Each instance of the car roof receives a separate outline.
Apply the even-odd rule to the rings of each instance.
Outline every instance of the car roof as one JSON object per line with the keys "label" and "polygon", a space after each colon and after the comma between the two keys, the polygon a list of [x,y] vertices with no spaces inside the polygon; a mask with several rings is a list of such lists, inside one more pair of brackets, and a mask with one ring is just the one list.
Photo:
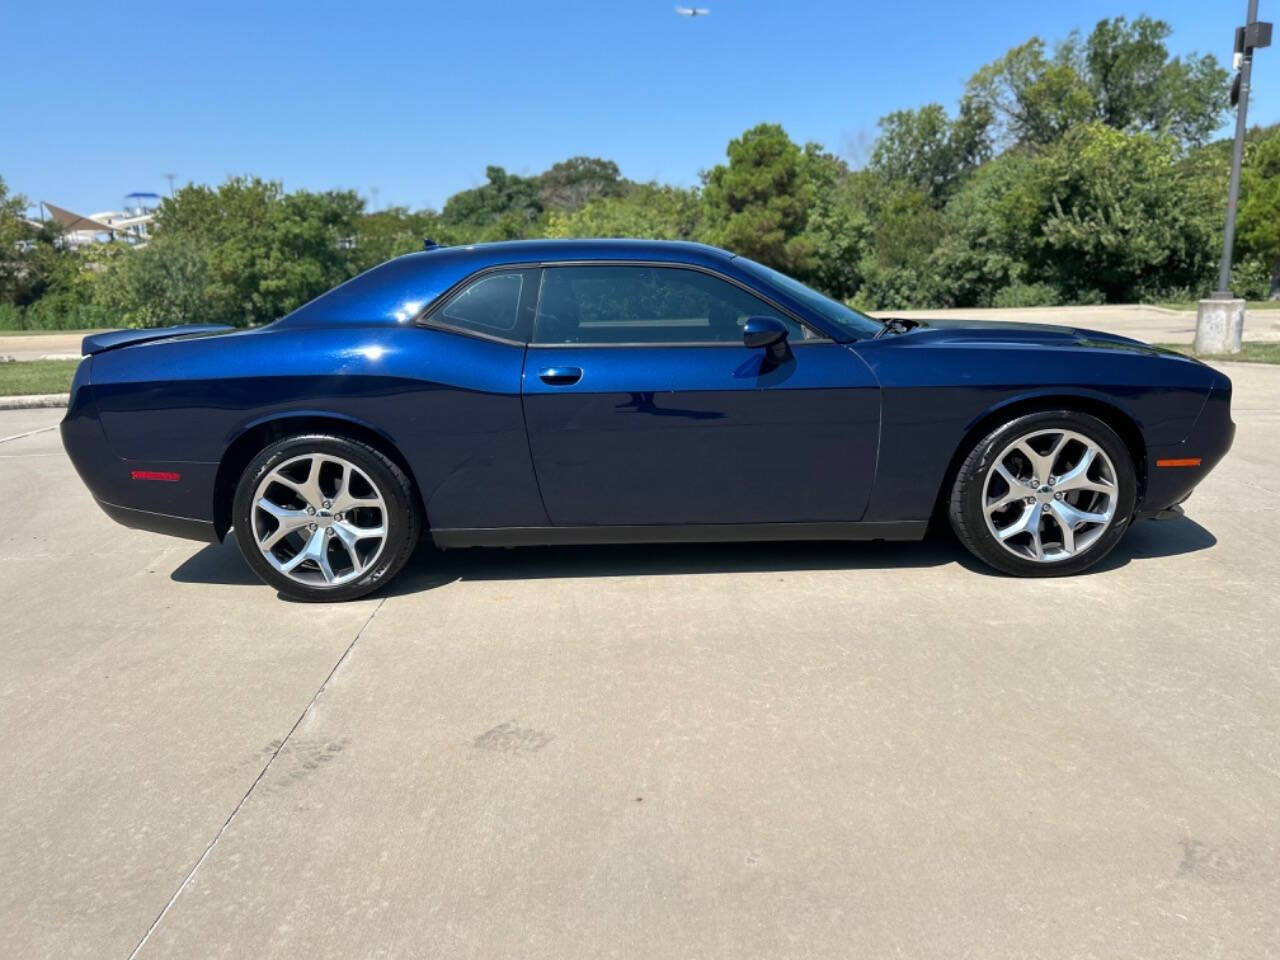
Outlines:
{"label": "car roof", "polygon": [[600,261],[639,262],[672,262],[721,270],[735,258],[733,254],[705,244],[676,241],[613,239],[538,239],[437,247],[396,257],[377,266],[316,298],[277,322],[282,327],[318,323],[404,322],[455,284],[480,270],[508,265]]}
{"label": "car roof", "polygon": [[404,259],[416,259],[438,263],[448,260],[465,260],[474,268],[505,264],[601,260],[649,261],[657,262],[670,261],[708,265],[723,265],[734,258],[733,254],[710,245],[692,242],[636,239],[597,238],[593,239],[535,239],[434,247],[424,251],[405,255]]}

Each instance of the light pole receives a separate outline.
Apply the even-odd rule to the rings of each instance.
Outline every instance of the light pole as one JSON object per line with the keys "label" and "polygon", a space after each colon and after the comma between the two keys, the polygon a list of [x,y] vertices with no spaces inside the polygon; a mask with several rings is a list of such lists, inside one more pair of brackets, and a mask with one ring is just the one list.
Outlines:
{"label": "light pole", "polygon": [[1230,279],[1238,198],[1251,80],[1253,50],[1271,45],[1272,24],[1258,21],[1258,0],[1248,0],[1246,24],[1235,31],[1234,64],[1238,71],[1233,83],[1231,96],[1237,115],[1229,183],[1227,211],[1217,290],[1207,299],[1199,302],[1194,350],[1198,353],[1238,353],[1241,348],[1245,301],[1234,297],[1230,289]]}

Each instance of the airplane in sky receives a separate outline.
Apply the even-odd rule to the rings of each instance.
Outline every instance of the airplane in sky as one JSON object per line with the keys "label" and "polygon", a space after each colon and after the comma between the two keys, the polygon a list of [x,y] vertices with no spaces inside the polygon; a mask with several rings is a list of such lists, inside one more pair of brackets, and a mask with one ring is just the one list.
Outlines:
{"label": "airplane in sky", "polygon": [[676,6],[675,11],[678,15],[694,18],[701,16],[707,16],[711,12],[709,8],[686,7]]}

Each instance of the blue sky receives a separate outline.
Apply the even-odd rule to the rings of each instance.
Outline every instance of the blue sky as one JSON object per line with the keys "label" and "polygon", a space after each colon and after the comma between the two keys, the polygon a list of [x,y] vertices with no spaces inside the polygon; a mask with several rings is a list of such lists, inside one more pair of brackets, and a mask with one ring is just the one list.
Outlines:
{"label": "blue sky", "polygon": [[[5,55],[0,60],[0,174],[14,191],[86,212],[117,206],[126,191],[167,189],[164,173],[176,173],[178,182],[219,182],[231,173],[251,173],[282,180],[288,189],[350,187],[369,197],[376,186],[380,205],[438,206],[453,192],[483,182],[487,163],[530,174],[573,154],[614,158],[628,177],[687,184],[721,158],[728,139],[760,121],[780,122],[798,141],[815,140],[859,164],[875,134],[878,116],[935,100],[952,108],[971,72],[1033,34],[1053,40],[1106,16],[1153,12],[1173,24],[1172,50],[1210,52],[1229,62],[1232,30],[1244,18],[1245,2],[1169,0],[1143,5],[1112,0],[874,3],[857,0],[696,0],[713,13],[696,21],[677,16],[667,0],[338,4],[289,0],[199,5],[84,2],[14,2],[0,10]],[[1280,121],[1280,49],[1270,49],[1256,58],[1251,123]],[[1280,2],[1264,0],[1261,15],[1280,18]]]}

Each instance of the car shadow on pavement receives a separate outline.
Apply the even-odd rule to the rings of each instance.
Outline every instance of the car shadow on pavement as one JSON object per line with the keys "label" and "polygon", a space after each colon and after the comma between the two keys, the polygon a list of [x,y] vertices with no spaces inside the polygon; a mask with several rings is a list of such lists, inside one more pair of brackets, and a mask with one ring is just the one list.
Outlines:
{"label": "car shadow on pavement", "polygon": [[[427,543],[422,544],[402,573],[381,594],[391,596],[422,592],[460,580],[493,580],[680,575],[714,573],[926,568],[954,564],[981,576],[1003,576],[970,556],[947,529],[936,524],[922,542],[792,542],[525,547],[511,549],[481,548],[442,551]],[[1109,556],[1086,573],[1113,571],[1131,562],[1180,555],[1210,548],[1218,541],[1210,532],[1185,516],[1170,521],[1137,523]],[[262,586],[230,537],[224,543],[205,546],[175,568],[170,577],[176,582]]]}
{"label": "car shadow on pavement", "polygon": [[1213,547],[1218,541],[1212,533],[1186,516],[1180,516],[1173,519],[1158,521],[1141,521],[1133,525],[1113,551],[1087,573],[1102,573],[1127,565],[1130,561],[1155,559],[1191,553]]}

